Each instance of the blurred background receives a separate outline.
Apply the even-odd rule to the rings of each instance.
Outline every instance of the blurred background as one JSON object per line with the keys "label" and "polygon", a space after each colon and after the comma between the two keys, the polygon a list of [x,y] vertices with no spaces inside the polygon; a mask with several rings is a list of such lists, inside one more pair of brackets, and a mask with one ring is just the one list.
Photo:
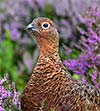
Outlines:
{"label": "blurred background", "polygon": [[[61,58],[64,63],[68,68],[73,77],[77,79],[81,79],[84,83],[87,83],[87,81],[92,84],[98,88],[99,86],[100,80],[99,82],[100,76],[100,42],[96,41],[95,47],[92,48],[96,49],[96,51],[92,50],[92,52],[90,51],[91,47],[91,44],[86,42],[86,38],[89,37],[91,36],[87,35],[86,31],[89,31],[87,27],[92,27],[88,23],[92,23],[90,22],[94,20],[88,21],[94,16],[98,16],[91,13],[97,14],[97,12],[89,10],[89,7],[99,7],[100,5],[100,0],[0,0],[0,77],[1,79],[4,75],[4,74],[8,73],[10,80],[15,82],[15,87],[16,85],[17,90],[22,91],[24,88],[27,82],[28,81],[32,71],[32,67],[34,66],[37,61],[39,51],[35,42],[29,34],[25,31],[25,27],[35,18],[40,16],[44,16],[50,18],[56,23],[58,31],[60,35],[59,53]],[[84,22],[83,15],[86,14],[90,16],[86,18],[87,22]],[[100,34],[100,24],[99,26],[95,25],[95,30],[97,26],[98,30],[98,33]],[[100,21],[100,12],[98,15],[99,15],[97,19],[99,19]],[[96,37],[99,38],[100,41],[100,35],[99,35]],[[95,40],[91,37],[91,41]],[[87,49],[88,46],[90,50],[85,50]],[[92,58],[88,60],[89,56],[90,57]],[[82,40],[83,35],[85,38],[83,39]],[[81,45],[83,41],[84,45]],[[97,24],[97,21],[94,22]],[[81,68],[76,68],[76,67],[80,67]],[[92,53],[96,52],[96,54]],[[90,42],[93,44],[95,43]],[[93,34],[95,33],[90,33]],[[90,11],[90,15],[89,14]]]}

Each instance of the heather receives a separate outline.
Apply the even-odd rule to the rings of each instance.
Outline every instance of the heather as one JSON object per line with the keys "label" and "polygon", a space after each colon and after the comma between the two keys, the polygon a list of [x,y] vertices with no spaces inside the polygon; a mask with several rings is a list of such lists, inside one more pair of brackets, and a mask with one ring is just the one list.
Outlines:
{"label": "heather", "polygon": [[[45,16],[49,18],[53,19],[57,26],[60,35],[60,39],[59,50],[60,56],[63,62],[70,72],[70,73],[74,78],[79,79],[86,84],[91,84],[98,88],[100,87],[100,7],[99,9],[100,1],[98,0],[87,0],[89,1],[81,0],[55,0],[55,4],[52,0],[1,0],[0,3],[0,79],[0,87],[1,87],[0,91],[4,91],[6,95],[3,100],[2,93],[0,93],[0,107],[2,111],[6,108],[16,108],[15,110],[19,108],[18,104],[19,104],[18,100],[16,106],[12,101],[12,95],[14,95],[14,90],[15,92],[15,96],[17,93],[16,89],[17,90],[21,92],[24,88],[29,78],[32,71],[32,68],[35,64],[37,60],[39,52],[36,43],[31,36],[25,29],[26,26],[31,22],[33,18],[41,16]],[[8,72],[9,78],[3,75]],[[10,105],[6,106],[6,101]],[[18,99],[17,95],[16,100]],[[90,8],[88,7],[93,6]],[[14,83],[10,82],[13,81]]]}
{"label": "heather", "polygon": [[78,29],[81,35],[81,37],[78,47],[76,44],[76,48],[80,50],[81,50],[81,52],[79,56],[78,55],[76,59],[73,59],[65,60],[64,63],[69,69],[70,70],[74,73],[80,75],[81,75],[82,81],[85,83],[89,82],[97,88],[99,88],[100,86],[100,80],[99,82],[100,76],[100,8],[98,7],[92,7],[94,8],[90,8],[85,14],[84,18],[81,19],[81,20],[85,27],[85,29],[84,29],[80,27],[78,27]]}
{"label": "heather", "polygon": [[19,99],[18,96],[19,98],[19,93],[17,92],[15,88],[15,84],[9,80],[7,73],[1,80],[0,78],[0,111],[20,111],[20,104]]}

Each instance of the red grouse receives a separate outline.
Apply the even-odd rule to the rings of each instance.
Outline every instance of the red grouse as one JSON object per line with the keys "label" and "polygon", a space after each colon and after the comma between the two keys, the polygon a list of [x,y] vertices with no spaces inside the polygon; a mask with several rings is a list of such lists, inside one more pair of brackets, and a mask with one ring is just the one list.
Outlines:
{"label": "red grouse", "polygon": [[67,70],[62,63],[59,56],[58,51],[59,39],[59,35],[56,28],[55,23],[51,20],[47,18],[43,17],[39,17],[39,18],[34,19],[32,23],[27,26],[27,29],[31,31],[32,34],[35,38],[38,44],[38,46],[40,50],[39,58],[37,63],[33,70],[33,72],[30,79],[25,88],[21,97],[21,107],[23,111],[100,111],[100,90],[98,90],[94,87],[89,85],[84,85],[80,80],[80,82],[73,79]]}

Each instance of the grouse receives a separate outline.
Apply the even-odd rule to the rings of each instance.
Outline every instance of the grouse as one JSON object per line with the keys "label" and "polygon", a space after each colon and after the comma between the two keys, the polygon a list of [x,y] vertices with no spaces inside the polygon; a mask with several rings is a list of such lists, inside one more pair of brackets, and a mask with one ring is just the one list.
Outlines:
{"label": "grouse", "polygon": [[21,107],[23,111],[100,111],[100,90],[88,84],[84,84],[80,81],[75,80],[73,79],[68,71],[63,64],[60,58],[58,53],[59,39],[59,35],[57,31],[55,23],[51,20],[47,18],[43,17],[39,17],[35,19],[34,19],[32,23],[27,26],[27,30],[29,30],[32,34],[33,36],[36,40],[40,51],[39,56],[37,63],[34,68],[31,76],[21,96]]}

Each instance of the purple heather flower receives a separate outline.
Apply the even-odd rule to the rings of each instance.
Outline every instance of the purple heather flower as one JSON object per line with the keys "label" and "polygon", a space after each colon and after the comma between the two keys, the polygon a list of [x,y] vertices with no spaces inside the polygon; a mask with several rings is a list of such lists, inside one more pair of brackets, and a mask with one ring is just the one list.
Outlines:
{"label": "purple heather flower", "polygon": [[33,2],[33,0],[23,0],[24,2],[28,2],[30,4],[34,3]]}
{"label": "purple heather flower", "polygon": [[20,26],[17,22],[14,21],[7,27],[11,34],[12,40],[16,40],[15,41],[19,39],[21,36],[19,31],[18,30]]}
{"label": "purple heather flower", "polygon": [[14,104],[15,105],[19,104],[18,103],[18,94],[15,88],[15,84],[13,83],[12,82],[13,90],[14,90],[13,93],[13,97],[12,101]]}
{"label": "purple heather flower", "polygon": [[36,0],[36,1],[41,8],[43,9],[45,6],[45,0]]}
{"label": "purple heather flower", "polygon": [[[59,28],[60,36],[61,36],[61,39],[63,37],[63,39],[65,39],[66,41],[67,37],[69,38],[70,37],[71,38],[72,36],[71,35],[72,34],[71,25],[67,20],[63,19],[60,21],[60,28]],[[67,36],[66,36],[66,33],[67,33]],[[70,37],[71,36],[71,37]]]}
{"label": "purple heather flower", "polygon": [[65,0],[60,1],[60,0],[59,1],[55,1],[55,3],[53,4],[56,11],[57,15],[65,16],[67,11],[66,9],[68,6],[67,1]]}
{"label": "purple heather flower", "polygon": [[12,40],[18,40],[20,38],[20,34],[16,28],[12,30],[11,29],[11,34]]}
{"label": "purple heather flower", "polygon": [[18,103],[17,97],[17,93],[15,89],[14,92],[12,101],[14,104],[15,105],[19,104]]}
{"label": "purple heather flower", "polygon": [[2,99],[5,99],[6,97],[10,97],[11,92],[9,90],[5,90],[1,92],[2,94]]}
{"label": "purple heather flower", "polygon": [[15,26],[14,27],[12,23],[12,25],[5,24],[4,26],[5,30],[10,32],[11,38],[11,39],[16,41],[17,39],[18,41],[19,36],[20,38],[19,33]]}
{"label": "purple heather flower", "polygon": [[80,56],[78,60],[71,59],[67,61],[64,61],[64,63],[69,69],[74,71],[76,74],[80,75],[84,75],[85,74],[87,69],[87,65],[88,65],[86,61],[87,60],[87,56]]}
{"label": "purple heather flower", "polygon": [[87,82],[86,77],[84,76],[82,76],[82,81],[85,85]]}
{"label": "purple heather flower", "polygon": [[91,79],[96,88],[99,88],[99,85],[97,81],[98,73],[98,71],[95,67],[94,69],[95,69],[93,73],[91,75],[90,73]]}
{"label": "purple heather flower", "polygon": [[[1,107],[0,111],[4,111],[6,106],[7,109],[7,107],[11,109],[8,110],[10,110],[18,109],[20,111],[20,106],[19,97],[18,99],[19,95],[17,91],[16,91],[14,83],[10,84],[10,82],[7,78],[7,76],[6,76],[2,79],[0,79],[0,81],[3,81],[1,85],[0,83],[0,109]],[[4,81],[6,77],[6,79],[8,80]]]}
{"label": "purple heather flower", "polygon": [[80,28],[78,28],[81,34],[82,34],[81,41],[80,40],[81,45],[77,47],[80,48],[82,52],[78,57],[79,58],[75,59],[66,60],[64,63],[70,70],[79,75],[83,75],[85,77],[81,80],[85,82],[84,79],[87,75],[91,77],[91,80],[93,84],[96,88],[99,88],[100,87],[97,81],[98,79],[99,72],[100,60],[100,37],[97,35],[99,35],[97,30],[98,28],[98,24],[100,20],[100,17],[96,16],[97,14],[98,16],[99,11],[93,8],[89,8],[91,9],[87,11],[85,16],[82,20],[87,29],[88,30],[84,30]]}
{"label": "purple heather flower", "polygon": [[0,104],[0,111],[5,111],[5,110]]}
{"label": "purple heather flower", "polygon": [[7,82],[8,76],[8,74],[6,74],[3,79],[0,79],[0,87],[6,80]]}
{"label": "purple heather flower", "polygon": [[1,85],[6,81],[3,79],[1,80],[0,81],[0,85]]}

